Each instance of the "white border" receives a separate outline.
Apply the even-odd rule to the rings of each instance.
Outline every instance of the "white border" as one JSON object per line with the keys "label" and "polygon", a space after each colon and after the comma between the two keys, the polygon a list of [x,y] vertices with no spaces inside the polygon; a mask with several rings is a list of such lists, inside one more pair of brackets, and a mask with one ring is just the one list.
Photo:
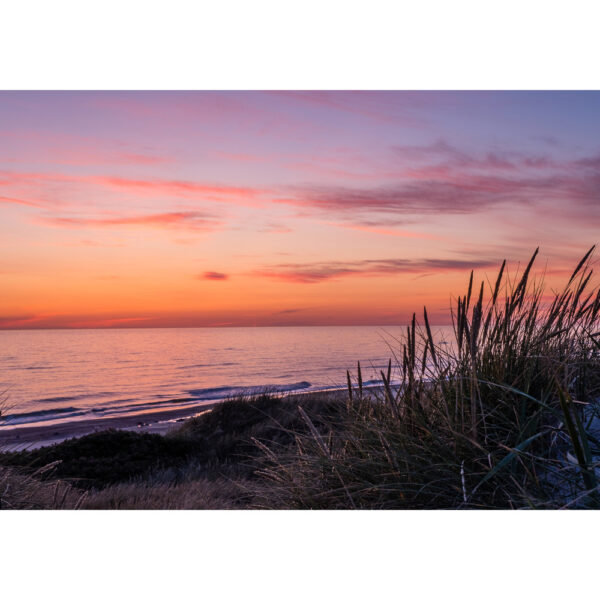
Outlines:
{"label": "white border", "polygon": [[354,598],[445,598],[465,600],[593,597],[596,560],[594,538],[597,513],[507,512],[314,512],[116,512],[86,513],[5,513],[1,515],[3,592],[6,598],[83,599],[130,598],[179,598],[196,597],[261,599]]}
{"label": "white border", "polygon": [[598,7],[592,0],[514,0],[492,1],[472,0],[295,0],[235,0],[205,1],[108,0],[91,2],[77,0],[2,2],[0,46],[0,86],[4,89],[531,89],[596,89],[600,82],[595,59],[598,55]]}
{"label": "white border", "polygon": [[[0,46],[0,88],[9,89],[598,89],[598,16],[593,2],[520,1],[324,1],[172,2],[108,0],[101,2],[25,1],[2,3]],[[8,598],[140,598],[201,596],[223,598],[367,598],[393,595],[411,598],[550,598],[581,597],[594,589],[596,513],[328,513],[190,512],[26,513],[1,512],[0,539],[3,595]]]}

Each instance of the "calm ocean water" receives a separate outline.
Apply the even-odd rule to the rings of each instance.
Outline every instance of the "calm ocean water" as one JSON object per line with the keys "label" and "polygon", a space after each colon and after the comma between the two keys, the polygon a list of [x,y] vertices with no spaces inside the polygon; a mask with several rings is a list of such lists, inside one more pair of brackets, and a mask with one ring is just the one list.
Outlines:
{"label": "calm ocean water", "polygon": [[0,427],[114,416],[204,402],[233,395],[237,392],[255,392],[266,388],[289,391],[329,389],[344,386],[346,369],[355,370],[357,360],[361,361],[365,380],[377,378],[379,370],[385,367],[404,329],[399,327],[333,327],[322,327],[68,330],[22,331],[0,331],[0,390],[5,390],[7,409]]}

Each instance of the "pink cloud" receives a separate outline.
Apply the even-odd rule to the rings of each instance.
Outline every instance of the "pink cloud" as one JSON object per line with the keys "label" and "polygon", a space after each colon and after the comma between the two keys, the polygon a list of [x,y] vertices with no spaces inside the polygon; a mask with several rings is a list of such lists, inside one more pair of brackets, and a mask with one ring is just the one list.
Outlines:
{"label": "pink cloud", "polygon": [[440,236],[425,233],[406,230],[399,230],[381,227],[374,225],[366,225],[346,223],[332,223],[326,222],[323,224],[332,226],[345,228],[372,234],[389,236],[422,239],[441,239]]}
{"label": "pink cloud", "polygon": [[181,211],[179,212],[170,212],[145,215],[119,216],[99,218],[55,217],[40,217],[38,220],[48,225],[73,228],[94,227],[141,226],[164,228],[184,228],[196,231],[212,231],[219,224],[212,215],[195,211]]}
{"label": "pink cloud", "polygon": [[306,186],[290,190],[291,194],[274,202],[292,205],[308,210],[331,214],[353,224],[363,224],[365,220],[384,224],[391,215],[403,216],[410,215],[467,214],[479,212],[501,205],[518,205],[543,206],[550,201],[561,202],[570,209],[570,216],[574,216],[572,208],[585,208],[587,218],[600,218],[597,201],[600,190],[600,174],[593,169],[573,171],[573,164],[562,171],[552,171],[541,176],[524,175],[511,177],[485,174],[467,174],[436,168],[434,176],[416,180],[402,180],[396,184],[357,188],[341,186]]}
{"label": "pink cloud", "polygon": [[358,277],[381,276],[409,273],[455,271],[466,271],[479,268],[485,268],[497,266],[497,262],[485,260],[431,259],[412,260],[408,259],[388,259],[372,260],[348,261],[335,261],[327,263],[283,264],[277,265],[253,272],[255,276],[270,278],[292,283],[312,284],[347,277]]}
{"label": "pink cloud", "polygon": [[10,317],[0,317],[0,328],[5,329],[27,328],[28,327],[33,326],[48,319],[52,319],[55,315],[18,315]]}
{"label": "pink cloud", "polygon": [[20,199],[3,196],[0,196],[0,202],[4,203],[24,205],[27,206],[39,206],[39,204],[34,202]]}
{"label": "pink cloud", "polygon": [[119,177],[92,177],[87,180],[98,184],[145,193],[153,193],[188,197],[199,195],[214,199],[223,196],[246,200],[253,199],[258,195],[258,191],[252,188],[223,185],[211,185],[179,180],[162,180],[156,179],[144,180]]}
{"label": "pink cloud", "polygon": [[48,192],[48,184],[81,184],[116,190],[144,197],[161,195],[165,196],[194,199],[199,198],[210,201],[248,205],[256,205],[262,202],[260,198],[266,191],[248,187],[202,183],[182,180],[170,180],[154,178],[148,179],[131,178],[115,176],[101,176],[73,175],[54,172],[50,173],[28,172],[0,171],[0,186],[34,187],[34,193],[42,194]]}

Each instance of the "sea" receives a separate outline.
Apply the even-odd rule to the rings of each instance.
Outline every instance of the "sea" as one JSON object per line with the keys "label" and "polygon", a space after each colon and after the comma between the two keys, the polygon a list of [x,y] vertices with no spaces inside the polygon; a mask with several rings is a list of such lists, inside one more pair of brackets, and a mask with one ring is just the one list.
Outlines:
{"label": "sea", "polygon": [[394,363],[405,331],[404,327],[342,326],[316,326],[312,327],[273,327],[145,329],[25,330],[0,332],[0,428],[130,415],[180,406],[193,406],[242,394],[250,395],[265,391],[294,393],[342,388],[346,386],[346,371],[356,374],[357,362],[361,363],[365,385],[375,385],[391,358]]}

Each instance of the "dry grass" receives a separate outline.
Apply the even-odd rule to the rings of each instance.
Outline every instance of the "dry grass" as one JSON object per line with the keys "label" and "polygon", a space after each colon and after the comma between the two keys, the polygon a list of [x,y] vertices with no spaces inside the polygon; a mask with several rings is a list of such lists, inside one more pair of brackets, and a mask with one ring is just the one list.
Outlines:
{"label": "dry grass", "polygon": [[[294,508],[557,508],[565,506],[598,507],[598,484],[596,476],[600,447],[584,421],[594,410],[599,393],[599,334],[600,292],[591,286],[590,252],[580,262],[564,288],[548,302],[544,295],[543,282],[530,278],[536,252],[520,277],[507,278],[504,263],[494,284],[486,291],[483,283],[475,292],[472,274],[466,294],[456,300],[452,313],[455,338],[450,345],[441,345],[434,338],[425,309],[421,327],[414,315],[398,353],[395,368],[381,373],[383,393],[368,392],[362,388],[360,365],[355,383],[348,374],[348,400],[343,428],[333,424],[326,434],[311,429],[311,415],[301,413],[311,432],[296,436],[293,450],[278,454],[265,450],[262,474],[271,484],[257,503],[258,507]],[[394,373],[400,385],[391,385]]]}
{"label": "dry grass", "polygon": [[235,509],[241,507],[240,498],[242,490],[236,483],[224,479],[218,480],[205,480],[193,480],[181,483],[162,483],[154,481],[146,481],[118,484],[90,494],[86,497],[81,505],[82,509],[171,510],[220,509]]}
{"label": "dry grass", "polygon": [[15,468],[0,467],[0,508],[5,509],[33,510],[46,509],[76,509],[81,507],[82,502],[85,498],[85,493],[73,487],[68,483],[61,480],[53,481],[41,481],[37,476],[43,473],[25,474]]}
{"label": "dry grass", "polygon": [[[238,397],[220,404],[211,411],[189,420],[165,436],[117,431],[105,431],[30,451],[0,454],[0,464],[21,476],[20,483],[27,482],[41,490],[60,481],[59,485],[88,492],[80,507],[90,509],[154,509],[247,508],[264,483],[256,481],[256,459],[263,452],[254,442],[278,452],[293,443],[295,433],[309,431],[296,409],[299,405],[331,421],[342,405],[339,397],[322,394],[288,397],[261,394],[254,397]],[[18,508],[27,508],[27,501],[19,502]],[[325,427],[316,416],[317,427]],[[45,504],[45,508],[54,508],[53,504]],[[72,502],[64,508],[74,507]]]}
{"label": "dry grass", "polygon": [[[52,481],[43,481],[42,478],[56,469],[57,461],[48,463],[42,467],[32,471],[26,471],[18,467],[0,466],[0,509],[34,510],[45,509],[54,509],[59,510],[79,508],[86,494],[60,479]],[[0,394],[0,416],[6,414],[9,409],[7,392],[3,390]]]}

